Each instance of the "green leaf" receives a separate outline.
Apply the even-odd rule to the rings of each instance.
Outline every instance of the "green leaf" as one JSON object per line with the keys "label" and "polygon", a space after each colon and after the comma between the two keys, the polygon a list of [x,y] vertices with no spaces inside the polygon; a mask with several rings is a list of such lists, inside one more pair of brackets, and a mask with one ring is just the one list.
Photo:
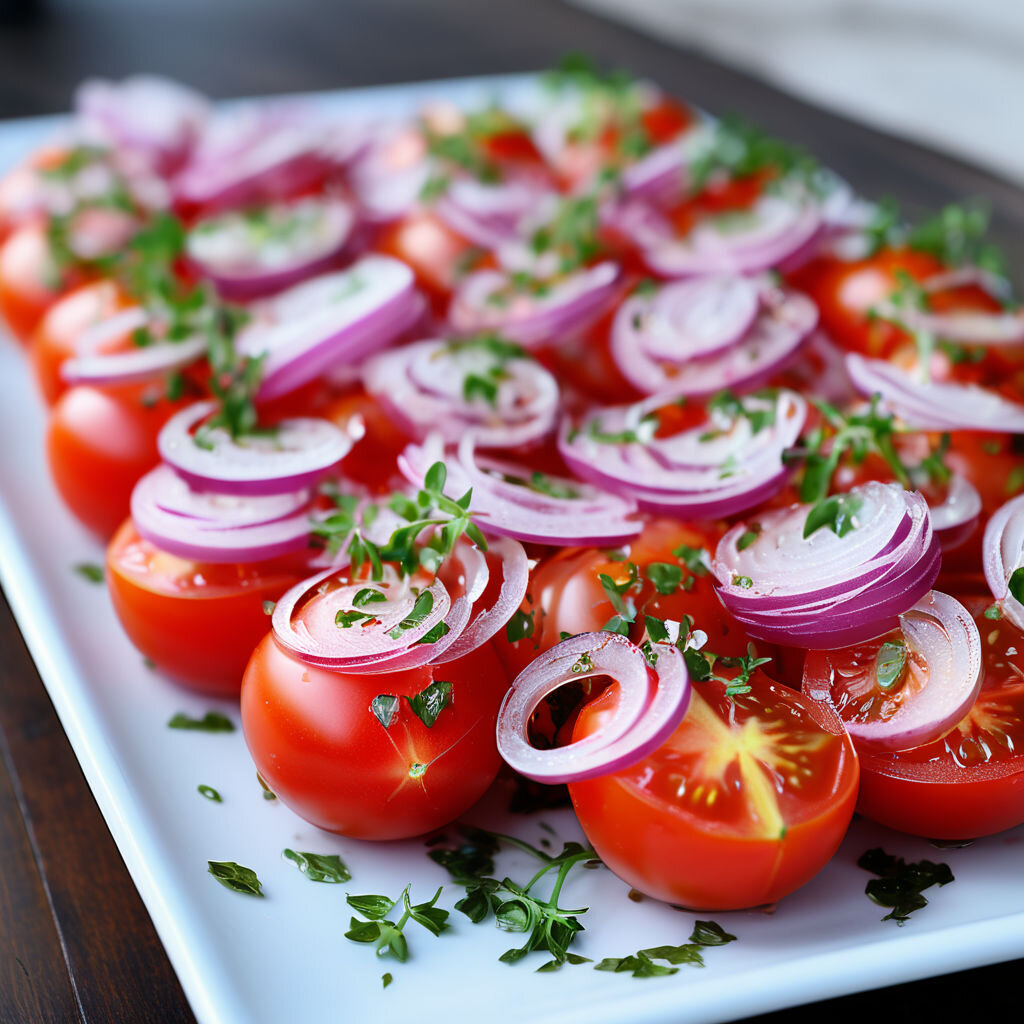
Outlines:
{"label": "green leaf", "polygon": [[683,964],[690,964],[703,967],[704,963],[699,944],[695,944],[692,939],[689,943],[675,946],[665,945],[643,949],[640,953],[651,959],[663,959],[674,965]]}
{"label": "green leaf", "polygon": [[654,562],[647,566],[647,577],[654,585],[659,594],[670,595],[677,591],[682,581],[683,575],[683,570],[680,566],[662,562]]}
{"label": "green leaf", "polygon": [[506,636],[509,643],[516,643],[522,639],[532,637],[534,633],[534,611],[527,613],[518,608],[506,625]]}
{"label": "green leaf", "polygon": [[750,589],[753,585],[753,581],[751,577],[737,574],[733,574],[731,581],[731,585],[746,589]]}
{"label": "green leaf", "polygon": [[905,643],[901,641],[892,642],[887,641],[880,646],[875,659],[875,675],[879,688],[886,692],[896,686],[903,677],[907,659],[907,651]]}
{"label": "green leaf", "polygon": [[426,620],[433,608],[434,599],[431,590],[424,590],[419,594],[409,615],[400,622],[389,634],[392,639],[400,639],[403,633],[420,625]]}
{"label": "green leaf", "polygon": [[673,556],[683,562],[688,570],[695,576],[703,576],[707,575],[710,562],[709,554],[705,548],[693,548],[683,543],[672,551]]}
{"label": "green leaf", "polygon": [[651,641],[655,643],[664,642],[669,639],[669,631],[664,621],[653,616],[645,615],[645,626],[647,634]]}
{"label": "green leaf", "polygon": [[429,728],[433,727],[439,715],[450,701],[452,692],[452,682],[445,680],[435,680],[415,696],[403,698],[408,702],[413,713]]}
{"label": "green leaf", "polygon": [[104,570],[101,565],[90,563],[78,563],[73,567],[75,572],[91,583],[100,584],[104,582]]}
{"label": "green leaf", "polygon": [[414,643],[417,645],[422,644],[431,644],[435,643],[450,632],[450,628],[445,622],[441,621],[436,624]]}
{"label": "green leaf", "polygon": [[490,915],[491,907],[487,892],[483,887],[468,887],[466,895],[455,903],[455,908],[466,916],[474,923],[480,923]]}
{"label": "green leaf", "polygon": [[736,936],[725,931],[720,925],[713,921],[697,920],[688,942],[704,947],[719,946],[736,940]]}
{"label": "green leaf", "polygon": [[740,537],[737,542],[737,549],[741,551],[745,550],[753,544],[761,534],[761,525],[757,523],[752,523],[749,527]]}
{"label": "green leaf", "polygon": [[222,885],[236,892],[258,897],[264,897],[261,883],[254,871],[235,862],[222,862],[208,861],[208,872]]}
{"label": "green leaf", "polygon": [[375,588],[367,587],[359,590],[353,598],[353,605],[358,608],[364,607],[369,604],[380,602],[386,602],[387,598],[383,592]]}
{"label": "green leaf", "polygon": [[1014,570],[1008,581],[1008,590],[1011,596],[1015,598],[1018,602],[1024,602],[1024,565]]}
{"label": "green leaf", "polygon": [[812,507],[808,513],[803,530],[803,538],[807,539],[822,527],[827,527],[841,538],[847,535],[857,527],[854,517],[863,504],[863,499],[857,494],[839,494],[822,500]]}
{"label": "green leaf", "polygon": [[295,863],[303,874],[312,881],[317,882],[336,884],[348,881],[352,878],[350,871],[338,855],[334,854],[327,855],[310,852],[300,852],[287,848],[282,852],[285,858]]}
{"label": "green leaf", "polygon": [[216,803],[223,803],[223,798],[215,788],[201,783],[197,788],[198,792],[207,799]]}
{"label": "green leaf", "polygon": [[882,848],[874,848],[865,852],[858,861],[858,866],[881,877],[873,879],[866,884],[865,893],[874,903],[891,910],[882,920],[894,920],[900,925],[904,924],[911,914],[927,905],[927,899],[922,895],[923,891],[934,885],[941,887],[955,880],[948,865],[927,860],[909,862],[888,854]]}
{"label": "green leaf", "polygon": [[352,610],[340,610],[336,613],[335,620],[335,625],[341,628],[350,628],[357,623],[361,621],[373,621],[375,617],[372,613],[365,613],[354,609]]}
{"label": "green leaf", "polygon": [[259,772],[257,772],[256,775],[261,788],[263,800],[272,801],[277,799],[276,795],[270,788]]}
{"label": "green leaf", "polygon": [[262,603],[262,609],[265,615],[272,616],[276,606],[276,602],[269,600],[264,600]]}
{"label": "green leaf", "polygon": [[389,972],[382,975],[382,987],[385,989],[392,983],[393,979],[393,975]]}
{"label": "green leaf", "polygon": [[361,915],[375,921],[384,919],[396,905],[396,902],[383,895],[361,895],[357,896],[347,895],[346,902]]}
{"label": "green leaf", "polygon": [[208,711],[200,720],[181,712],[176,713],[167,723],[169,728],[175,729],[206,732],[211,733],[232,732],[236,730],[232,721],[220,712]]}
{"label": "green leaf", "polygon": [[442,494],[447,477],[446,465],[442,462],[438,461],[433,464],[428,470],[425,476],[424,483],[424,488],[433,494]]}
{"label": "green leaf", "polygon": [[990,620],[998,620],[1002,619],[1003,615],[1002,611],[998,603],[994,603],[986,608],[984,612],[984,617]]}
{"label": "green leaf", "polygon": [[381,694],[372,699],[370,706],[370,710],[385,729],[390,727],[399,706],[399,698],[394,695]]}
{"label": "green leaf", "polygon": [[376,921],[362,921],[354,917],[350,921],[350,928],[345,933],[345,937],[353,941],[364,943],[376,942],[381,936],[381,924]]}

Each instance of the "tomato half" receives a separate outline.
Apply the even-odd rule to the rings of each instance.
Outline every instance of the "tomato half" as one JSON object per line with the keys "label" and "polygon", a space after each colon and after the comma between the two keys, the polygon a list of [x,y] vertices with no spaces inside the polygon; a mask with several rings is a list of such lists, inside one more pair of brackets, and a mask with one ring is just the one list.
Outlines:
{"label": "tomato half", "polygon": [[164,423],[192,400],[170,401],[163,396],[161,383],[108,389],[78,385],[67,390],[52,407],[47,430],[47,454],[52,476],[58,491],[71,512],[87,527],[102,537],[109,537],[127,515],[131,493],[136,482],[159,462],[156,438]]}
{"label": "tomato half", "polygon": [[[489,643],[449,664],[381,675],[342,674],[308,665],[284,652],[270,633],[258,645],[245,672],[241,701],[243,729],[252,757],[268,786],[294,811],[320,828],[356,838],[381,840],[414,837],[450,823],[481,797],[496,776],[500,763],[495,737],[497,712],[509,682]],[[450,697],[430,727],[415,713],[409,701],[437,680],[451,683]],[[399,698],[387,727],[375,714],[370,705],[380,695]]]}
{"label": "tomato half", "polygon": [[[810,880],[835,853],[851,820],[857,793],[857,757],[841,726],[822,706],[772,681],[756,670],[750,678],[751,693],[727,697],[724,684],[714,681],[697,683],[686,717],[666,744],[633,766],[603,777],[570,784],[570,792],[581,826],[603,861],[630,886],[657,899],[697,910],[729,910],[772,904]],[[612,687],[582,710],[573,735],[577,741],[594,732],[613,710],[617,692]]]}
{"label": "tomato half", "polygon": [[[969,839],[998,832],[1024,823],[1024,635],[1010,623],[986,618],[983,610],[991,605],[991,597],[960,598],[974,615],[982,637],[985,674],[982,689],[969,715],[944,737],[908,751],[861,755],[861,788],[858,811],[871,819],[898,830],[931,838]],[[828,662],[841,669],[846,651],[808,654],[804,685],[827,677]]]}
{"label": "tomato half", "polygon": [[263,601],[276,601],[287,590],[310,574],[308,551],[260,562],[241,564],[215,564],[192,561],[168,554],[140,536],[129,518],[121,525],[108,546],[106,578],[115,610],[132,644],[163,672],[192,689],[212,694],[237,695],[250,653],[266,631],[268,623]]}

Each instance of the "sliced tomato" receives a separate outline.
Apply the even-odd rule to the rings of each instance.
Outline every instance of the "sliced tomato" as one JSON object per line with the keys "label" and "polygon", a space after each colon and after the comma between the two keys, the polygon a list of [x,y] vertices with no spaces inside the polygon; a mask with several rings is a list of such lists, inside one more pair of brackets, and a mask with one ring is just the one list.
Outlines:
{"label": "sliced tomato", "polygon": [[[452,663],[381,675],[345,674],[311,666],[285,653],[269,633],[259,644],[245,672],[241,701],[243,729],[255,764],[268,785],[297,814],[323,829],[361,839],[395,839],[423,834],[450,823],[481,797],[497,774],[500,763],[495,737],[497,711],[508,686],[507,677],[489,644]],[[411,700],[435,683],[450,683],[450,695],[431,725],[416,714]],[[376,715],[371,705],[378,697],[387,698]]]}
{"label": "sliced tomato", "polygon": [[[835,853],[851,820],[857,793],[858,773],[856,753],[837,719],[826,708],[754,671],[749,681],[751,692],[729,698],[724,682],[698,682],[685,718],[667,742],[635,765],[603,777],[570,784],[570,792],[581,826],[603,861],[630,886],[656,899],[698,910],[732,910],[774,903],[811,879]],[[596,731],[613,710],[617,695],[614,686],[582,709],[573,736],[577,741]]]}
{"label": "sliced tomato", "polygon": [[237,695],[248,659],[269,626],[264,602],[278,600],[289,588],[310,574],[310,551],[247,564],[210,564],[180,558],[163,551],[140,536],[129,518],[121,525],[108,546],[106,577],[114,608],[130,640],[158,669],[192,689],[212,694]]}

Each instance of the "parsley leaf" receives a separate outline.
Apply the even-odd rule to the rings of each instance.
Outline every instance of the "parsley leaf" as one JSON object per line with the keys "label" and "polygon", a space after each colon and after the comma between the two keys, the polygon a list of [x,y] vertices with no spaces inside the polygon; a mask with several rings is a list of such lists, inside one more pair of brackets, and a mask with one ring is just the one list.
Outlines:
{"label": "parsley leaf", "polygon": [[262,889],[262,884],[254,871],[235,862],[222,862],[208,861],[208,872],[222,885],[236,892],[252,896],[263,898],[265,895]]}
{"label": "parsley leaf", "polygon": [[98,584],[103,583],[105,576],[103,566],[92,563],[78,563],[73,567],[75,572],[91,583]]}
{"label": "parsley leaf", "polygon": [[874,903],[891,910],[882,920],[894,920],[901,926],[908,920],[911,913],[926,906],[928,902],[922,892],[934,885],[943,886],[955,880],[953,874],[948,865],[927,860],[909,862],[888,854],[882,848],[873,848],[858,858],[858,866],[879,877],[868,882],[864,892]]}
{"label": "parsley leaf", "polygon": [[438,717],[445,707],[450,703],[452,691],[452,682],[445,680],[435,680],[415,696],[404,698],[409,704],[415,715],[429,728],[433,727]]}
{"label": "parsley leaf", "polygon": [[854,517],[864,502],[859,495],[849,493],[831,496],[821,500],[809,510],[803,530],[803,538],[807,539],[822,527],[828,527],[841,539],[858,527]]}
{"label": "parsley leaf", "polygon": [[348,868],[338,855],[334,854],[327,855],[310,852],[298,852],[287,847],[281,855],[296,864],[300,872],[312,881],[324,883],[337,884],[350,880],[352,876]]}
{"label": "parsley leaf", "polygon": [[197,792],[212,802],[218,803],[222,803],[223,799],[220,793],[214,788],[208,785],[200,784],[197,788]]}
{"label": "parsley leaf", "polygon": [[182,712],[176,713],[167,723],[168,727],[174,729],[214,733],[235,731],[235,727],[232,721],[221,713],[214,711],[209,711],[200,719],[194,718]]}

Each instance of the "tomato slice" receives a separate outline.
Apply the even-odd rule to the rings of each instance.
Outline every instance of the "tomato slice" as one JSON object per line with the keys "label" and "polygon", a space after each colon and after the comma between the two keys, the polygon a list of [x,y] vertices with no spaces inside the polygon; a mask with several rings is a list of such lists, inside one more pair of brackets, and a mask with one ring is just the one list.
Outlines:
{"label": "tomato slice", "polygon": [[130,519],[124,522],[109,544],[107,554],[107,582],[116,613],[133,645],[162,671],[192,689],[218,695],[237,695],[249,656],[269,626],[264,601],[276,601],[284,592],[310,574],[309,552],[246,564],[209,564],[179,558],[161,550],[140,536]]}
{"label": "tomato slice", "polygon": [[[857,757],[839,722],[821,705],[774,682],[756,670],[749,679],[750,693],[728,697],[725,684],[713,680],[696,684],[688,714],[670,739],[652,754],[627,769],[568,787],[581,825],[603,861],[631,886],[657,899],[699,910],[729,910],[774,903],[811,879],[834,854],[852,817],[857,791]],[[582,710],[573,737],[578,740],[594,732],[614,708],[616,692],[612,687]]]}

